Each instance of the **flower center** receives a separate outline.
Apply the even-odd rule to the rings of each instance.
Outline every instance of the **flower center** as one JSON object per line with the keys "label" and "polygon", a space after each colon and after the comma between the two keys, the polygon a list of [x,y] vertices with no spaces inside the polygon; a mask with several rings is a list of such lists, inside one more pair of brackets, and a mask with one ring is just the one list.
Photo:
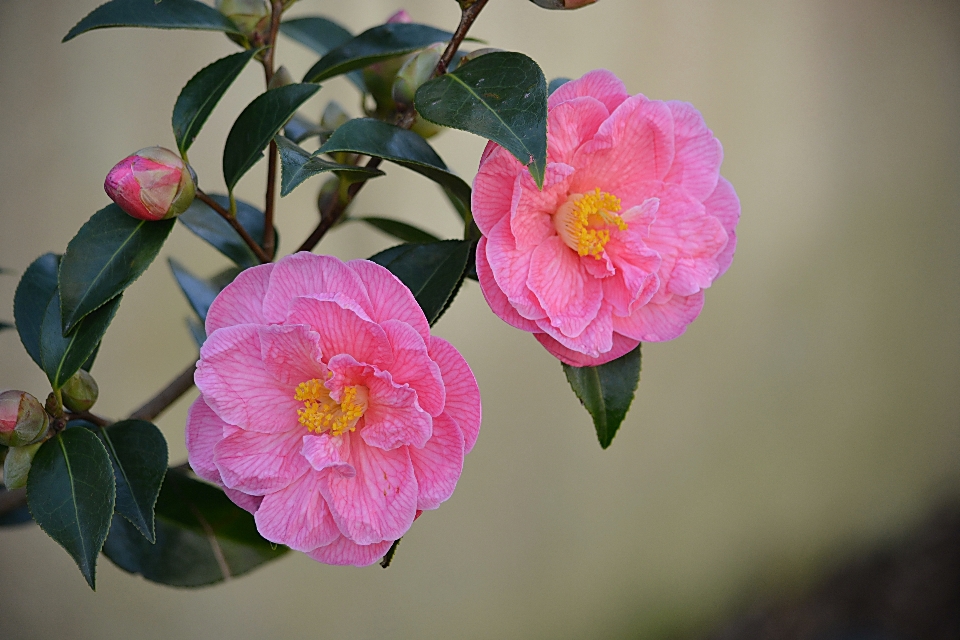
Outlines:
{"label": "flower center", "polygon": [[572,194],[564,204],[559,208],[554,216],[554,225],[563,242],[581,256],[590,255],[599,260],[610,237],[611,227],[623,231],[627,229],[627,223],[617,214],[621,209],[621,202],[619,198],[598,188],[585,194]]}
{"label": "flower center", "polygon": [[356,424],[366,411],[368,403],[368,389],[364,386],[348,386],[343,389],[342,399],[339,404],[331,397],[329,391],[320,379],[312,379],[298,385],[295,395],[296,400],[304,402],[304,408],[297,410],[299,423],[315,433],[320,433],[329,430],[331,436],[339,436],[346,432],[355,430]]}

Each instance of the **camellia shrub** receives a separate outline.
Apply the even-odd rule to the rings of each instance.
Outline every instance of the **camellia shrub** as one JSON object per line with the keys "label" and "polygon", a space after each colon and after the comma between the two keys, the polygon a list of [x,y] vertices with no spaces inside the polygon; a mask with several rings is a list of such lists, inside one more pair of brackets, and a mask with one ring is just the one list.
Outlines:
{"label": "camellia shrub", "polygon": [[[109,203],[80,228],[63,253],[42,254],[24,271],[14,298],[15,325],[25,349],[49,380],[50,390],[0,392],[0,452],[4,466],[0,525],[34,520],[73,557],[92,589],[100,552],[123,570],[175,587],[207,585],[247,572],[293,549],[327,564],[388,566],[400,540],[421,514],[450,499],[481,428],[480,390],[468,364],[454,346],[430,333],[467,278],[477,279],[493,313],[534,338],[561,363],[571,387],[591,415],[601,447],[609,447],[639,384],[641,342],[673,340],[699,315],[707,288],[732,264],[740,208],[735,190],[719,173],[723,150],[693,105],[632,95],[612,71],[595,70],[578,79],[547,81],[537,63],[520,52],[462,48],[469,30],[489,0],[459,0],[462,18],[453,32],[415,22],[403,11],[355,36],[329,17],[283,17],[293,0],[111,0],[81,19],[63,41],[99,28],[128,27],[222,31],[238,46],[237,52],[208,64],[187,81],[173,107],[171,148],[143,148],[117,163],[104,178]],[[92,373],[98,349],[127,289],[152,264],[172,228],[179,222],[234,263],[212,279],[199,278],[171,260],[173,275],[197,316],[190,324],[200,358],[125,419],[114,421],[93,412],[99,391]],[[462,238],[443,239],[396,219],[350,216],[350,206],[367,183],[401,166],[438,185],[462,223]],[[222,146],[225,193],[206,193],[199,179],[217,168],[193,167],[187,153],[220,99],[247,65],[262,65],[265,90],[241,111]],[[292,251],[280,256],[274,226],[278,200],[322,173],[317,228]],[[311,252],[332,226],[352,218],[397,238],[399,244],[375,255],[346,262]],[[489,140],[472,181],[452,173],[427,140],[446,129],[458,129]],[[152,421],[195,384],[200,391],[184,426],[189,461],[169,467],[166,441]],[[356,86],[366,115],[354,119],[332,101],[317,121],[297,111],[329,79],[344,75]],[[299,82],[278,62],[283,37],[316,51],[318,60]],[[266,153],[266,197],[261,206],[236,200],[234,187]],[[568,10],[591,5],[593,0],[531,0],[545,9]]]}

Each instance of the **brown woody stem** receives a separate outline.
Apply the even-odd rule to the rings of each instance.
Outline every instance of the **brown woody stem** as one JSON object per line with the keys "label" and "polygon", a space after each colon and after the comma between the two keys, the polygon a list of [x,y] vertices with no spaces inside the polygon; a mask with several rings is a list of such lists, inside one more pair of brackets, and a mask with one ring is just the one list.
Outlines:
{"label": "brown woody stem", "polygon": [[140,407],[130,414],[129,419],[152,421],[191,388],[194,384],[194,374],[196,367],[196,363],[192,363],[163,389]]}
{"label": "brown woody stem", "polygon": [[[198,189],[196,192],[196,198],[202,201],[215,211],[229,223],[233,227],[256,256],[263,263],[271,262],[271,259],[250,235],[246,230],[227,209],[224,208],[204,192]],[[270,227],[272,230],[272,222]]]}

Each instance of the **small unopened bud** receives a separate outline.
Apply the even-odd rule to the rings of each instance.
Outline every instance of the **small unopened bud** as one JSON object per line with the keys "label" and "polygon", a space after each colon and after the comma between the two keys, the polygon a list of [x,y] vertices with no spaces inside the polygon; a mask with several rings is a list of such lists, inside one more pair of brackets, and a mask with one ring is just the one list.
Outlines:
{"label": "small unopened bud", "polygon": [[274,73],[268,85],[268,89],[273,89],[296,83],[292,75],[286,67],[281,65]]}
{"label": "small unopened bud", "polygon": [[29,473],[34,456],[42,443],[37,443],[20,447],[13,447],[8,450],[3,467],[4,472],[3,477],[4,484],[7,489],[18,489],[26,486]]}
{"label": "small unopened bud", "polygon": [[[364,83],[368,91],[373,98],[376,104],[375,110],[369,113],[374,114],[379,118],[387,120],[396,114],[396,106],[392,98],[392,86],[398,70],[409,56],[399,56],[374,63],[364,68],[362,72]],[[410,15],[404,10],[400,10],[388,18],[387,24],[412,22]]]}
{"label": "small unopened bud", "polygon": [[397,104],[405,107],[411,105],[417,89],[424,83],[431,78],[447,44],[440,42],[424,49],[407,59],[398,71],[392,87],[392,97]]}
{"label": "small unopened bud", "polygon": [[504,51],[501,49],[489,47],[485,47],[467,53],[462,56],[459,61],[458,66],[462,65],[472,60],[489,53]]}
{"label": "small unopened bud", "polygon": [[411,23],[412,19],[408,12],[403,8],[392,15],[388,18],[387,23]]}
{"label": "small unopened bud", "polygon": [[177,154],[162,147],[150,147],[141,150],[119,162],[107,175],[104,186],[107,195],[128,214],[137,219],[153,221],[171,218],[180,214],[189,207],[195,196],[195,179],[190,169]]}
{"label": "small unopened bud", "polygon": [[332,132],[350,120],[350,116],[338,102],[331,101],[326,106],[321,117],[320,124],[321,129]]}
{"label": "small unopened bud", "polygon": [[235,23],[243,33],[249,35],[266,27],[271,13],[271,8],[268,0],[216,0],[216,8]]}
{"label": "small unopened bud", "polygon": [[577,9],[594,3],[598,0],[529,0],[542,8],[558,10],[571,9]]}
{"label": "small unopened bud", "polygon": [[35,397],[23,391],[9,390],[0,394],[0,444],[12,447],[19,447],[33,442],[43,435],[49,425],[49,418],[43,407]]}
{"label": "small unopened bud", "polygon": [[74,412],[83,412],[88,410],[97,402],[99,392],[97,383],[87,371],[81,369],[75,374],[62,386],[61,391],[63,403],[67,408]]}

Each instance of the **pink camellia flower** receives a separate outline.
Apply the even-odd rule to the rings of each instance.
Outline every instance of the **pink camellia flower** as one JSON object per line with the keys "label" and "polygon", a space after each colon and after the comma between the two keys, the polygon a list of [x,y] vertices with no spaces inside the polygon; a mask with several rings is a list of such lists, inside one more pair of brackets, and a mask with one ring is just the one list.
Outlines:
{"label": "pink camellia flower", "polygon": [[728,269],[733,257],[740,206],[734,189],[719,173],[723,151],[697,110],[687,103],[653,101],[641,95],[629,96],[620,80],[608,71],[598,69],[560,87],[549,97],[548,154],[544,188],[540,192],[525,167],[499,145],[487,144],[474,183],[472,210],[483,236],[477,248],[477,271],[484,296],[495,313],[511,325],[530,332],[558,359],[573,366],[597,365],[616,359],[645,341],[663,341],[678,337],[702,310],[703,290]]}
{"label": "pink camellia flower", "polygon": [[190,464],[198,475],[223,487],[232,501],[254,513],[258,530],[267,539],[306,553],[327,564],[367,565],[376,561],[405,533],[421,510],[435,509],[451,495],[460,476],[464,457],[477,440],[481,414],[479,390],[467,363],[451,344],[430,334],[427,320],[408,288],[383,267],[363,259],[344,263],[335,258],[302,252],[244,271],[213,301],[206,319],[207,340],[202,348],[195,379],[201,394],[188,413],[186,436]]}
{"label": "pink camellia flower", "polygon": [[141,220],[154,221],[174,217],[185,211],[195,198],[195,182],[189,168],[178,155],[162,147],[150,147],[139,151],[121,161],[110,170],[103,185],[107,194],[120,208],[133,217]]}

